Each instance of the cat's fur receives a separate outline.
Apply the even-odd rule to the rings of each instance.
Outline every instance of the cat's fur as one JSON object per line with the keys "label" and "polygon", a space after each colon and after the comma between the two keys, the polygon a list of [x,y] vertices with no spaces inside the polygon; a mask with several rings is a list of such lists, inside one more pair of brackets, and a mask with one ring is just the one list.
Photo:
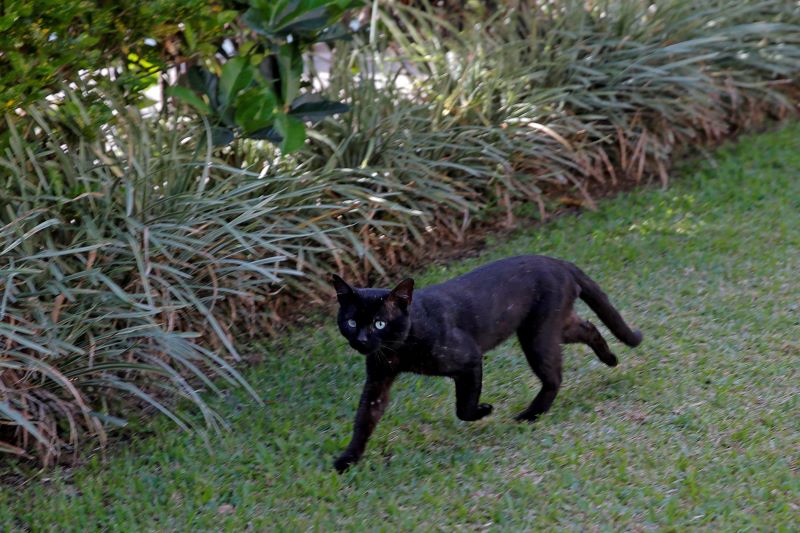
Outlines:
{"label": "cat's fur", "polygon": [[633,348],[642,341],[642,333],[629,327],[597,284],[572,263],[543,256],[519,256],[493,262],[446,282],[413,292],[414,280],[406,279],[393,289],[353,288],[337,275],[332,277],[340,305],[338,324],[341,332],[355,349],[366,356],[366,380],[355,419],[353,437],[347,448],[334,464],[340,473],[360,459],[370,436],[388,404],[390,387],[399,372],[452,377],[456,388],[456,415],[462,420],[473,422],[492,412],[492,405],[480,402],[482,379],[482,355],[516,332],[530,367],[543,384],[541,390],[517,419],[531,421],[551,407],[562,381],[561,343],[584,343],[591,347],[601,361],[612,367],[619,362],[595,326],[574,314],[573,304],[577,296],[584,300],[616,337]]}

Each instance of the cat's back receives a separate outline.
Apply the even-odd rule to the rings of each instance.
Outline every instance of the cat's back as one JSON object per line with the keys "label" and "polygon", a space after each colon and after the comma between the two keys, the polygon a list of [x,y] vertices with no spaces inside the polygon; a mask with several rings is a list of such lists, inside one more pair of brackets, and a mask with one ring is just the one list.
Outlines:
{"label": "cat's back", "polygon": [[569,274],[565,262],[544,256],[527,255],[508,258],[489,263],[448,281],[421,289],[414,303],[427,325],[423,326],[446,337],[448,332],[457,331],[471,335],[484,352],[503,340],[516,330],[522,320],[534,313],[547,313],[548,294],[555,294],[568,279]]}
{"label": "cat's back", "polygon": [[438,308],[440,312],[443,307],[460,308],[467,312],[473,313],[477,309],[501,309],[510,305],[531,308],[543,293],[566,282],[569,275],[565,262],[551,257],[536,255],[524,255],[506,258],[483,265],[471,271],[442,283],[424,288],[417,293],[420,304],[427,308]]}
{"label": "cat's back", "polygon": [[565,271],[565,262],[555,258],[539,255],[521,255],[502,259],[483,265],[461,275],[436,285],[430,286],[422,290],[434,292],[461,292],[465,290],[480,290],[522,287],[535,285],[536,281],[544,277],[561,276]]}

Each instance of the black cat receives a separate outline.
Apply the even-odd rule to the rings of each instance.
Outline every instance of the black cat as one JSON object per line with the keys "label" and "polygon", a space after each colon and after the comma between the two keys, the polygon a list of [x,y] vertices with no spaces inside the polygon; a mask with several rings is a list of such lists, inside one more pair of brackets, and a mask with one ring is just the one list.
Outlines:
{"label": "black cat", "polygon": [[340,304],[338,327],[353,348],[366,356],[366,380],[355,419],[353,437],[347,448],[333,465],[340,473],[359,460],[365,449],[367,441],[388,404],[391,384],[400,372],[451,377],[456,386],[456,414],[461,420],[475,421],[489,414],[493,406],[479,401],[482,383],[482,355],[516,332],[530,366],[542,383],[542,388],[527,408],[515,418],[531,422],[551,407],[562,381],[561,343],[586,343],[602,361],[612,367],[619,362],[595,326],[574,314],[573,304],[577,296],[584,300],[616,337],[629,346],[636,347],[642,340],[642,333],[629,327],[597,284],[572,263],[543,256],[519,256],[490,263],[452,280],[413,292],[413,279],[404,279],[395,289],[353,288],[335,274],[332,281]]}

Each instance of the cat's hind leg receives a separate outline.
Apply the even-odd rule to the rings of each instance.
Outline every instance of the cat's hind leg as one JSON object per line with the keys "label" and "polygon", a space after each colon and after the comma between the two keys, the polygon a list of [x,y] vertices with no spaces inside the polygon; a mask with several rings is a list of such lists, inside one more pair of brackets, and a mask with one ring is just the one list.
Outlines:
{"label": "cat's hind leg", "polygon": [[561,327],[556,328],[553,320],[548,320],[533,332],[533,328],[528,328],[523,325],[518,331],[518,337],[524,353],[533,371],[542,383],[542,387],[528,407],[523,412],[516,416],[516,420],[533,421],[540,415],[549,410],[555,399],[562,381]]}
{"label": "cat's hind leg", "polygon": [[600,360],[607,365],[612,367],[618,365],[618,359],[615,354],[611,352],[607,343],[595,325],[589,321],[581,318],[573,313],[566,323],[562,331],[562,344],[581,343],[588,345],[595,353]]}

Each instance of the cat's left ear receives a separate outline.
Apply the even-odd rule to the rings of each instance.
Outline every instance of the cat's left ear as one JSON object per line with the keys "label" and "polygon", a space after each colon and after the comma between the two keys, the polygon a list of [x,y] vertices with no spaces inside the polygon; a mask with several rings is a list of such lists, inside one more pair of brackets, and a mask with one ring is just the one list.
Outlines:
{"label": "cat's left ear", "polygon": [[408,278],[400,282],[391,292],[387,298],[387,301],[398,304],[401,308],[405,309],[411,306],[414,284],[414,279]]}

